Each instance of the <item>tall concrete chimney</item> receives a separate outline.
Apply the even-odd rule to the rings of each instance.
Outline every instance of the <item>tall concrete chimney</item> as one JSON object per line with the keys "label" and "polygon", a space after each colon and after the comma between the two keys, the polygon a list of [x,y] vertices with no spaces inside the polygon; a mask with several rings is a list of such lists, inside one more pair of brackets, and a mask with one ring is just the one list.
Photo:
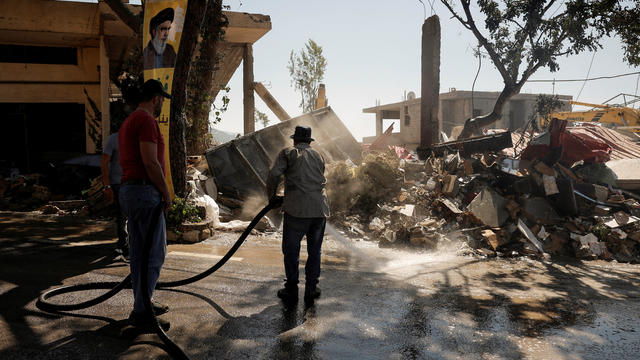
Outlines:
{"label": "tall concrete chimney", "polygon": [[440,55],[440,46],[441,30],[438,15],[433,15],[425,20],[422,27],[422,61],[421,65],[422,77],[421,82],[420,141],[420,145],[418,148],[418,154],[420,159],[426,158],[427,149],[434,144],[439,142],[439,124],[438,119],[439,97],[439,77]]}

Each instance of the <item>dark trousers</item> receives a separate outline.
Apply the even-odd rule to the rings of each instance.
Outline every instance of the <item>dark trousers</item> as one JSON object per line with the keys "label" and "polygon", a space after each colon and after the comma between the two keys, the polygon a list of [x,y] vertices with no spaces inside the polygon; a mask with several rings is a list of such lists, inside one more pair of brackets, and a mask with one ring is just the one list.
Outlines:
{"label": "dark trousers", "polygon": [[128,235],[126,229],[126,223],[127,219],[125,215],[124,215],[120,206],[119,194],[120,192],[120,184],[112,184],[111,186],[114,193],[114,206],[116,210],[116,221],[117,225],[118,241],[116,245],[117,249],[121,249],[127,255],[129,251],[128,240]]}
{"label": "dark trousers", "polygon": [[[166,255],[166,225],[163,211],[161,212],[155,229],[149,229],[154,221],[155,210],[162,198],[159,192],[151,185],[123,185],[120,194],[120,202],[123,211],[128,218],[128,223],[130,250],[130,266],[132,287],[134,296],[134,312],[140,313],[145,310],[142,293],[146,288],[151,299]],[[148,269],[148,284],[142,284],[142,273],[144,244],[148,239],[149,231],[153,232],[149,261],[146,265]]]}
{"label": "dark trousers", "polygon": [[286,278],[286,287],[297,287],[299,280],[299,257],[301,240],[306,234],[307,244],[307,251],[308,257],[305,268],[305,285],[307,289],[315,289],[320,274],[321,264],[321,249],[326,223],[326,218],[322,217],[318,218],[301,218],[292,216],[285,213],[283,227],[283,238],[282,249],[284,257],[284,261]]}

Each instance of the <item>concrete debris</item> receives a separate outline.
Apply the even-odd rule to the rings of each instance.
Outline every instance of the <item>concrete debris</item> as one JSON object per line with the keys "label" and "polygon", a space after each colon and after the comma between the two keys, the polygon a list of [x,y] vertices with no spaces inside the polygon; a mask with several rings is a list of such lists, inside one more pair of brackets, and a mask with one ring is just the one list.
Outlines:
{"label": "concrete debris", "polygon": [[[551,255],[572,255],[582,259],[614,259],[618,261],[640,261],[640,196],[628,191],[624,193],[612,187],[585,182],[584,172],[554,161],[552,154],[544,159],[521,160],[488,153],[463,157],[455,153],[432,156],[423,161],[401,160],[390,152],[377,154],[361,165],[331,164],[333,172],[329,172],[328,183],[341,184],[336,194],[337,205],[332,202],[332,221],[341,220],[346,231],[358,237],[379,240],[379,246],[410,247],[425,249],[434,249],[446,234],[460,233],[465,229],[478,229],[456,237],[465,242],[468,250],[482,257],[530,255],[547,259]],[[355,206],[375,202],[375,206]]]}
{"label": "concrete debris", "polygon": [[544,251],[542,244],[537,238],[536,236],[527,226],[522,220],[523,219],[518,219],[518,225],[517,223],[518,228],[526,238],[535,248],[537,250],[541,253],[545,252]]}
{"label": "concrete debris", "polygon": [[522,210],[525,216],[532,221],[539,224],[553,224],[558,223],[561,219],[553,207],[549,203],[545,198],[536,197],[534,198],[528,198],[523,201]]}
{"label": "concrete debris", "polygon": [[[349,236],[378,242],[381,247],[408,247],[418,249],[435,249],[445,241],[463,241],[467,250],[484,257],[502,256],[515,257],[526,255],[547,259],[549,255],[575,256],[581,259],[614,259],[618,261],[640,262],[640,195],[631,189],[618,189],[615,180],[616,171],[633,181],[637,177],[633,169],[617,164],[609,168],[603,163],[571,163],[574,155],[553,146],[541,152],[533,148],[521,157],[529,144],[517,144],[519,151],[513,151],[511,134],[504,133],[435,145],[418,160],[390,148],[367,152],[363,158],[352,151],[349,156],[328,156],[326,165],[327,191],[332,215],[328,221]],[[207,159],[220,179],[213,181],[206,168],[197,168],[205,177],[195,176],[193,180],[201,183],[199,188],[216,200],[220,210],[220,222],[226,222],[238,218],[247,202],[246,194],[260,187],[257,180],[268,166],[256,167],[255,173],[230,172],[226,164],[218,166],[210,150]],[[261,152],[250,150],[250,142],[236,141],[245,157],[251,161]],[[336,152],[325,147],[328,155]]]}
{"label": "concrete debris", "polygon": [[491,227],[499,227],[508,219],[509,214],[505,209],[508,202],[505,198],[501,196],[491,188],[486,188],[474,198],[468,207],[470,212],[484,224]]}
{"label": "concrete debris", "polygon": [[374,217],[369,224],[369,230],[371,230],[377,232],[381,232],[385,229],[385,225],[383,221],[379,218],[378,217]]}

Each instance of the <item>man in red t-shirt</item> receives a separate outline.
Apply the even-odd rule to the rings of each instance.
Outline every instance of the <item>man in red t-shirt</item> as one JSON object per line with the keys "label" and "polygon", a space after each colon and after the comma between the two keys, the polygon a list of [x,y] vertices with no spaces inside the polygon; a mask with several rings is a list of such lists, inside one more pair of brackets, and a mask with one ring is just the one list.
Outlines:
{"label": "man in red t-shirt", "polygon": [[[129,318],[132,325],[146,332],[153,331],[153,317],[144,304],[142,292],[147,291],[151,299],[166,253],[166,228],[164,212],[160,211],[159,219],[154,219],[155,210],[164,201],[165,211],[171,207],[171,197],[168,186],[165,181],[164,150],[165,142],[155,119],[160,115],[164,98],[170,98],[158,80],[147,80],[141,88],[141,100],[137,109],[129,115],[121,127],[118,136],[120,154],[119,159],[122,170],[122,179],[120,191],[120,202],[122,211],[128,218],[131,281],[134,295],[134,306]],[[148,265],[148,284],[142,284],[141,273],[144,265],[142,261],[145,241],[150,234],[152,241]],[[168,306],[153,302],[153,311],[158,315],[168,311]],[[169,328],[169,322],[158,318],[161,325],[165,330]],[[151,227],[153,223],[157,224],[152,230]]]}

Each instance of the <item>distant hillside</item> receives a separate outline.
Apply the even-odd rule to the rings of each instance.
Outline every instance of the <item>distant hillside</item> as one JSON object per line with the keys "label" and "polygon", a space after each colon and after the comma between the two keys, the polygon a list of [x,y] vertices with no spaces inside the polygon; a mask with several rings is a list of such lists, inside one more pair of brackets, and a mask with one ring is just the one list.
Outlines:
{"label": "distant hillside", "polygon": [[212,129],[211,132],[213,139],[214,144],[222,144],[232,140],[240,136],[242,136],[241,134],[232,132],[215,129]]}

